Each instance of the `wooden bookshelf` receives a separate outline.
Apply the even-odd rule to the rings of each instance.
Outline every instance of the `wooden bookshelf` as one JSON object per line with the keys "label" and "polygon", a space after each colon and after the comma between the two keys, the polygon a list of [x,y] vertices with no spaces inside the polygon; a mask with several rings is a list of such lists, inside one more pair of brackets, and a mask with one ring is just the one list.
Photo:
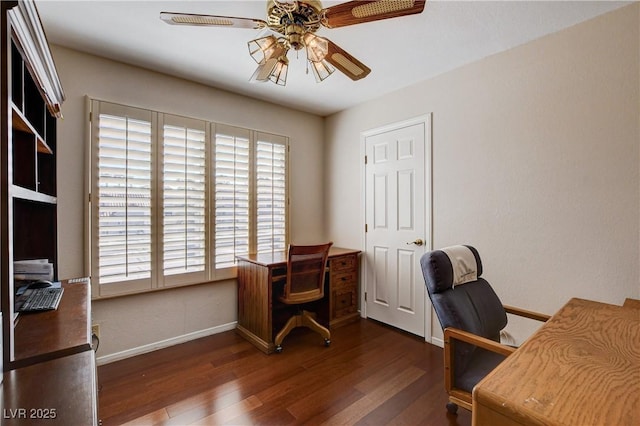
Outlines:
{"label": "wooden bookshelf", "polygon": [[0,275],[2,282],[0,297],[3,317],[3,367],[5,371],[23,365],[23,348],[16,352],[16,342],[24,341],[22,334],[27,332],[15,325],[13,261],[45,258],[54,265],[54,279],[57,279],[57,196],[56,183],[57,137],[56,126],[64,96],[35,5],[33,1],[2,2],[2,112],[2,116],[10,119],[2,121],[0,157],[0,196],[2,201],[0,211],[0,249],[2,256]]}
{"label": "wooden bookshelf", "polygon": [[2,402],[4,409],[3,424],[21,424],[39,422],[50,424],[97,424],[97,410],[95,356],[91,346],[90,285],[88,281],[62,284],[64,292],[57,310],[26,314],[15,311],[15,282],[13,274],[14,260],[46,259],[53,264],[54,280],[58,279],[56,166],[57,160],[57,120],[61,115],[61,106],[64,95],[34,1],[1,1],[1,85],[0,113],[3,118],[0,127],[0,262],[3,365]]}
{"label": "wooden bookshelf", "polygon": [[34,136],[37,143],[37,152],[42,153],[49,154],[53,155],[53,150],[48,146],[46,142],[41,135],[39,135],[22,113],[13,103],[12,106],[12,124],[15,131],[26,133]]}

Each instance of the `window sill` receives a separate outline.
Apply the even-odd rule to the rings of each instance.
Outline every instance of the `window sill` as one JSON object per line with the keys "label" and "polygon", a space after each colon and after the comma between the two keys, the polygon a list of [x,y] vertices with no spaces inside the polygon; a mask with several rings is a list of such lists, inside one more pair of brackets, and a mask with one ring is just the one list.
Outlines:
{"label": "window sill", "polygon": [[[116,294],[99,295],[99,285],[92,283],[92,296],[91,300],[94,301],[106,300],[131,296],[142,295],[150,293],[156,293],[169,290],[175,290],[188,288],[197,286],[214,285],[230,281],[234,281],[237,279],[237,275],[234,270],[234,273],[227,276],[222,277],[209,281],[200,282],[167,286],[152,288],[141,290],[136,290],[128,292],[120,292]],[[107,286],[110,284],[102,284]]]}

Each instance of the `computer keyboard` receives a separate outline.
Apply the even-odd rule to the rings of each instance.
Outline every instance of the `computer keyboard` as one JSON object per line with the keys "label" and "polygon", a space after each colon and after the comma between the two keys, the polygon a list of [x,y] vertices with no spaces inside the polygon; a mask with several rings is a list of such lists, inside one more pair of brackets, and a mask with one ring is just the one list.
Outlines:
{"label": "computer keyboard", "polygon": [[64,290],[63,288],[54,288],[51,287],[47,288],[37,288],[28,290],[31,294],[25,295],[26,299],[18,309],[19,311],[24,312],[51,310],[57,309]]}

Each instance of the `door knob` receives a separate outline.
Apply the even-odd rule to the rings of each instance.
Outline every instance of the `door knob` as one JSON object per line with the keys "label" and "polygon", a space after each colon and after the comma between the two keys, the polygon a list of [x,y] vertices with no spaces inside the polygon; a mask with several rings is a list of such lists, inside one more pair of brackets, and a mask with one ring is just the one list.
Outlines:
{"label": "door knob", "polygon": [[414,244],[418,246],[422,246],[424,243],[422,239],[416,239],[416,240],[412,242],[408,242],[407,245],[412,244]]}

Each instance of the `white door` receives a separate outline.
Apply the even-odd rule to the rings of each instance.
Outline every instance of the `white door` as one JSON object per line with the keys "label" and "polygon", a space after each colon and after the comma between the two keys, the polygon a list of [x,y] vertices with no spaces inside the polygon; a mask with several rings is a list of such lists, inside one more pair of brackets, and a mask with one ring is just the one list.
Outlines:
{"label": "white door", "polygon": [[[420,256],[431,246],[430,223],[430,182],[425,179],[430,176],[430,137],[431,131],[428,116],[418,119],[371,131],[364,134],[365,156],[365,238],[366,242],[365,281],[366,295],[365,310],[366,316],[420,336],[430,337],[430,304],[427,303],[425,287],[419,263]],[[429,306],[428,315],[426,315],[425,305]]]}

